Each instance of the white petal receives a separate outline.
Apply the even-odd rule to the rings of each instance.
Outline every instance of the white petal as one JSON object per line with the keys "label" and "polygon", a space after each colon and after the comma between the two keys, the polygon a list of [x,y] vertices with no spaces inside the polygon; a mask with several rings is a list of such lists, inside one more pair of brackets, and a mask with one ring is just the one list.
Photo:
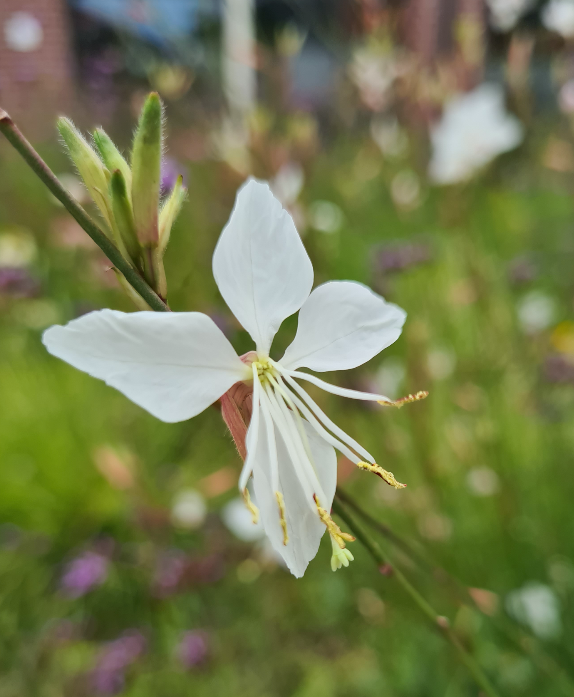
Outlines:
{"label": "white petal", "polygon": [[299,315],[297,334],[279,364],[289,369],[295,369],[303,366],[319,372],[354,368],[368,361],[399,338],[407,314],[396,305],[389,303],[362,284],[346,281],[327,283],[315,289],[301,308]]}
{"label": "white petal", "polygon": [[124,313],[108,309],[86,314],[64,326],[53,326],[44,333],[43,341],[49,352],[85,372],[106,382],[158,418],[167,422],[179,422],[195,416],[215,401],[235,383],[250,376],[250,371],[240,360],[228,340],[209,317],[200,313],[164,313],[146,312]]}
{"label": "white petal", "polygon": [[274,336],[283,320],[297,311],[305,301],[311,290],[313,282],[313,271],[311,263],[291,218],[271,192],[267,184],[250,178],[239,190],[231,217],[222,233],[214,253],[213,262],[213,273],[222,296],[243,327],[249,332],[256,343],[258,351],[267,354]]}
{"label": "white petal", "polygon": [[[307,501],[284,442],[279,430],[275,427],[275,435],[279,466],[279,486],[284,498],[289,539],[288,544],[284,545],[277,500],[271,485],[271,477],[266,428],[260,430],[260,445],[258,449],[253,474],[254,478],[253,485],[265,531],[275,549],[283,558],[292,574],[298,577],[303,576],[310,560],[316,556],[321,539],[326,529]],[[325,509],[330,510],[336,487],[336,455],[334,449],[318,436],[310,426],[305,423],[305,429],[307,433],[317,473],[327,500],[320,503]]]}

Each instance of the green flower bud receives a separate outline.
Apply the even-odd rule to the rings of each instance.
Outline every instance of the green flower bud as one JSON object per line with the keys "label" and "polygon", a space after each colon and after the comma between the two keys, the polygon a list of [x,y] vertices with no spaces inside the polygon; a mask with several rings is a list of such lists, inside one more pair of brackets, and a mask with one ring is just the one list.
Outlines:
{"label": "green flower bud", "polygon": [[69,119],[62,117],[57,122],[58,129],[68,149],[69,154],[85,184],[91,197],[98,207],[111,231],[112,225],[111,203],[108,196],[108,183],[109,173],[96,153],[74,126]]}
{"label": "green flower bud", "polygon": [[94,142],[105,165],[110,172],[118,170],[122,173],[127,187],[128,193],[131,197],[131,184],[132,177],[130,167],[115,145],[102,128],[97,128],[93,135]]}
{"label": "green flower bud", "polygon": [[170,236],[172,226],[180,211],[183,203],[187,194],[187,190],[183,186],[183,177],[179,175],[170,195],[167,199],[162,207],[159,218],[159,245],[158,250],[162,256],[165,252]]}
{"label": "green flower bud", "polygon": [[132,201],[136,231],[141,245],[157,246],[159,240],[158,215],[160,192],[160,171],[161,167],[163,118],[161,101],[157,93],[151,93],[144,104],[135,136],[132,154]]}
{"label": "green flower bud", "polygon": [[135,230],[132,208],[129,198],[126,181],[122,172],[118,169],[112,173],[109,187],[112,204],[113,215],[116,228],[128,254],[138,267],[141,251]]}

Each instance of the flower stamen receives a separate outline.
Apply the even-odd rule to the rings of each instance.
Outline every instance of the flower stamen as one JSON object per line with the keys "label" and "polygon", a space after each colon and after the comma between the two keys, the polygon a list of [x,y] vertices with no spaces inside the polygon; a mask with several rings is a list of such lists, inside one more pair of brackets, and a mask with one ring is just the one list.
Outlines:
{"label": "flower stamen", "polygon": [[251,514],[253,524],[257,524],[259,520],[259,509],[252,503],[249,492],[247,488],[246,488],[241,491],[243,498],[244,502],[247,508]]}
{"label": "flower stamen", "polygon": [[282,493],[276,490],[275,494],[279,509],[280,517],[280,523],[282,528],[283,534],[283,545],[287,546],[289,539],[286,520],[285,513],[285,508],[284,499]]}
{"label": "flower stamen", "polygon": [[321,507],[318,497],[314,494],[314,498],[318,514],[321,520],[325,525],[332,539],[334,539],[340,549],[346,549],[345,541],[350,542],[355,541],[356,538],[348,533],[342,532],[338,525],[333,520],[327,510]]}
{"label": "flower stamen", "polygon": [[392,406],[398,408],[400,408],[407,404],[422,400],[428,396],[429,392],[427,391],[420,391],[415,394],[410,394],[397,400],[390,401],[382,400],[378,400],[378,404],[385,406]]}
{"label": "flower stamen", "polygon": [[392,472],[387,471],[375,463],[375,464],[359,461],[356,466],[361,469],[376,474],[388,484],[396,489],[406,488],[407,485],[402,483],[398,482]]}

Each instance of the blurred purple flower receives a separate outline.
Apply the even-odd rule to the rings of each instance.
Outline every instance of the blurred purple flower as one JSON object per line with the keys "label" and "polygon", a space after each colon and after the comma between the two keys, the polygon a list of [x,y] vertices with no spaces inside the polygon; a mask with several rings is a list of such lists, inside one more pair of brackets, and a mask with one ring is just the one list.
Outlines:
{"label": "blurred purple flower", "polygon": [[375,262],[376,270],[381,273],[400,272],[417,265],[425,263],[431,260],[432,256],[431,250],[428,244],[417,242],[395,242],[378,248]]}
{"label": "blurred purple flower", "polygon": [[125,672],[128,667],[133,664],[146,648],[146,640],[142,633],[136,630],[129,630],[117,639],[106,644],[99,655],[91,677],[94,689],[97,693],[107,695],[114,695],[122,691],[125,683]]}
{"label": "blurred purple flower", "polygon": [[522,255],[514,258],[509,264],[508,271],[508,276],[510,281],[515,284],[527,283],[536,279],[538,275],[538,269],[533,261],[527,257]]}
{"label": "blurred purple flower", "polygon": [[180,550],[170,550],[169,552],[162,554],[158,560],[153,582],[153,590],[156,597],[163,598],[176,593],[184,576],[188,563],[188,559],[184,552]]}
{"label": "blurred purple flower", "polygon": [[185,169],[178,161],[170,157],[165,157],[162,159],[161,172],[161,189],[162,195],[167,194],[172,189],[176,182],[178,176],[182,175],[184,184],[185,185],[187,179]]}
{"label": "blurred purple flower", "polygon": [[211,584],[221,580],[225,575],[225,565],[223,555],[215,553],[202,557],[196,558],[191,560],[186,571],[186,578],[190,585]]}
{"label": "blurred purple flower", "polygon": [[208,653],[208,638],[206,633],[201,631],[189,631],[184,633],[180,642],[177,648],[177,657],[185,668],[190,669],[194,668],[200,665],[206,660]]}
{"label": "blurred purple flower", "polygon": [[83,596],[95,587],[102,584],[107,578],[109,561],[105,556],[94,552],[88,551],[69,562],[62,577],[60,585],[64,594],[71,598],[77,598]]}
{"label": "blurred purple flower", "polygon": [[543,375],[545,380],[552,383],[574,383],[574,364],[567,357],[557,354],[553,354],[546,357],[543,364]]}
{"label": "blurred purple flower", "polygon": [[38,294],[40,286],[38,281],[32,277],[28,271],[24,268],[16,267],[0,267],[0,295],[4,294],[9,296],[23,298],[32,297]]}

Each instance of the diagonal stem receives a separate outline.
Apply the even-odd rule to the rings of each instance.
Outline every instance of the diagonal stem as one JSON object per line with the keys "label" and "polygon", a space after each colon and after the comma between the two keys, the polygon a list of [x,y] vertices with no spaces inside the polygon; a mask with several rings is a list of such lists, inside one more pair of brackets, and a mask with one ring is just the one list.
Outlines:
{"label": "diagonal stem", "polygon": [[[375,518],[362,508],[347,492],[337,487],[336,497],[349,507],[372,529],[378,532],[398,548],[404,555],[441,584],[447,585],[450,592],[456,596],[461,604],[467,604],[472,607],[476,607],[476,602],[466,587],[459,580],[444,569],[436,565],[430,560],[414,550],[412,546],[385,524]],[[497,619],[490,616],[490,620],[496,631],[519,650],[529,655],[534,664],[552,680],[559,684],[563,694],[569,697],[574,697],[574,682],[569,672],[551,656],[547,653],[538,639],[519,628],[507,618]]]}
{"label": "diagonal stem", "polygon": [[105,254],[117,270],[121,272],[128,282],[154,311],[169,311],[169,307],[165,303],[122,255],[116,246],[106,235],[78,202],[69,194],[33,147],[21,132],[6,112],[0,108],[0,131],[23,158],[34,172]]}
{"label": "diagonal stem", "polygon": [[[440,630],[445,638],[451,643],[474,678],[476,682],[489,697],[499,697],[499,696],[480,666],[468,652],[460,640],[451,628],[447,618],[439,616],[435,610],[407,579],[398,568],[393,567],[393,576],[402,588],[411,598],[432,624]],[[388,563],[379,546],[362,528],[340,499],[334,499],[333,504],[333,509],[338,516],[343,519],[349,529],[364,546],[379,567],[383,566]]]}

